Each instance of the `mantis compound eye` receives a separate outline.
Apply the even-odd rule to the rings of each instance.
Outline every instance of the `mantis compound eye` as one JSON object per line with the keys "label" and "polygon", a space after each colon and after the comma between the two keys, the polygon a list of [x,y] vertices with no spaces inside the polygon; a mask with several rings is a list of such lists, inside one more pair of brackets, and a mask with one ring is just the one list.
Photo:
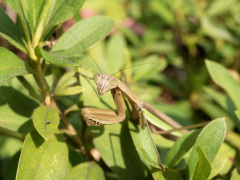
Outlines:
{"label": "mantis compound eye", "polygon": [[93,79],[96,84],[100,81],[101,77],[100,78],[99,74],[94,74]]}
{"label": "mantis compound eye", "polygon": [[117,87],[118,83],[116,80],[111,80],[109,83],[109,88],[111,89]]}

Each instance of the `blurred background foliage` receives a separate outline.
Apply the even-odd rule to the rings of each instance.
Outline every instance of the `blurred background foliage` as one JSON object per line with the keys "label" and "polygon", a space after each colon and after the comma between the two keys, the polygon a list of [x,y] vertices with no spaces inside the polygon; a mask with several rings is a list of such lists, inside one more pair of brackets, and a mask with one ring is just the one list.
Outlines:
{"label": "blurred background foliage", "polygon": [[[98,15],[104,15],[111,17],[115,20],[114,27],[108,37],[90,48],[89,52],[97,62],[102,72],[112,74],[124,68],[135,66],[126,70],[123,77],[120,72],[116,75],[129,84],[131,89],[142,99],[152,104],[184,125],[189,125],[210,120],[227,115],[227,125],[230,133],[228,134],[227,139],[233,146],[240,150],[240,146],[236,143],[240,138],[234,122],[235,115],[221,104],[221,100],[227,97],[223,90],[213,83],[205,64],[205,59],[210,59],[219,63],[226,67],[235,79],[239,82],[240,56],[240,1],[236,0],[213,0],[209,1],[203,0],[103,0],[87,0],[84,4],[80,12],[73,18],[64,23],[63,26],[57,28],[56,37],[66,31],[75,22],[88,17]],[[0,142],[2,149],[0,149],[0,155],[6,161],[2,160],[0,166],[6,166],[7,160],[20,150],[21,146],[17,140],[13,139],[5,142],[5,138],[1,137]],[[87,53],[81,66],[88,74],[89,69],[92,73],[100,72]],[[76,96],[63,98],[58,101],[63,109],[68,107],[75,103]],[[0,37],[0,45],[12,50],[23,59],[27,57],[23,53],[17,50],[5,40]],[[69,118],[76,127],[81,127],[82,122],[77,121],[78,117],[74,114]],[[13,20],[16,15],[12,10],[7,8],[3,1],[0,1],[8,14]],[[236,166],[240,168],[240,162],[236,162]],[[136,66],[143,63],[149,63],[140,66]],[[17,85],[12,85],[19,89]],[[11,144],[15,144],[13,149]]]}
{"label": "blurred background foliage", "polygon": [[[147,0],[105,0],[101,1],[93,0],[87,0],[81,11],[82,17],[86,17],[99,14],[106,15],[115,19],[115,26],[111,34],[107,39],[93,47],[90,51],[93,56],[98,62],[103,72],[112,73],[124,67],[129,67],[138,64],[149,62],[149,64],[132,68],[125,71],[129,83],[133,83],[131,88],[142,98],[159,106],[163,104],[166,111],[176,111],[187,119],[185,125],[189,124],[191,120],[197,122],[206,119],[212,119],[224,114],[222,109],[213,101],[209,91],[203,89],[205,85],[213,89],[215,85],[212,82],[206,68],[204,61],[207,58],[219,62],[229,69],[236,79],[239,80],[238,72],[240,64],[239,59],[240,54],[239,50],[240,38],[240,2],[236,0],[232,0],[227,2],[223,0],[206,1],[202,0],[191,0],[187,1],[183,0]],[[124,48],[124,57],[113,52],[117,48]],[[114,59],[114,68],[105,61],[109,61]],[[147,89],[142,87],[148,83]],[[99,71],[95,68],[95,72]]]}

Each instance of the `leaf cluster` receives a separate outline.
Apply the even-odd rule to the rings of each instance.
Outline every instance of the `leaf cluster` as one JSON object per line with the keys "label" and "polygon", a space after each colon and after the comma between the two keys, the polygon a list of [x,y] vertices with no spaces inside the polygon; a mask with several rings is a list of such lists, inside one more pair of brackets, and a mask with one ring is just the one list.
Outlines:
{"label": "leaf cluster", "polygon": [[[47,1],[19,0],[5,0],[5,3],[17,13],[16,23],[12,21],[5,10],[0,6],[0,35],[17,48],[12,52],[8,49],[0,46],[0,178],[7,179],[162,179],[170,180],[181,179],[239,179],[240,125],[240,105],[238,99],[240,95],[239,74],[239,62],[234,59],[239,59],[240,32],[239,28],[240,22],[238,16],[240,4],[237,0],[231,0],[227,2],[223,0],[207,1],[164,0],[160,1],[154,0],[122,0],[118,2],[113,0],[94,0],[90,1],[80,0],[51,0]],[[109,109],[116,109],[110,93],[100,98],[97,94],[95,85],[92,79],[93,74],[99,72],[111,74],[118,72],[116,76],[128,84],[132,91],[141,98],[173,118],[184,126],[191,126],[202,121],[206,126],[199,129],[192,129],[186,134],[179,132],[172,132],[179,140],[174,141],[156,133],[153,137],[159,151],[164,170],[160,167],[151,137],[147,129],[141,129],[138,123],[132,119],[130,113],[126,109],[127,115],[126,120],[120,123],[98,127],[87,126],[80,113],[82,107],[91,107]],[[169,130],[173,128],[145,110],[143,111],[154,130]],[[92,9],[97,16],[86,18],[79,16],[79,10],[85,2],[83,12]],[[18,56],[19,52],[26,54],[22,59]],[[68,23],[74,24],[67,30]],[[120,69],[126,69],[123,73]]]}

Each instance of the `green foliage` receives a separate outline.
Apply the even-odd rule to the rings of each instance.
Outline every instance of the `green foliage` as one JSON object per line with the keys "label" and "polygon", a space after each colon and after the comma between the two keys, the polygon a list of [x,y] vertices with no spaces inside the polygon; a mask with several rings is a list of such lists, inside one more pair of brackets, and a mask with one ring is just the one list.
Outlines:
{"label": "green foliage", "polygon": [[169,151],[166,157],[164,164],[165,164],[170,167],[174,167],[179,163],[182,158],[190,149],[194,144],[200,132],[201,131],[198,130],[190,132],[189,133],[185,135],[180,138],[176,142]]}
{"label": "green foliage", "polygon": [[211,167],[210,163],[207,158],[203,151],[199,146],[197,149],[197,150],[199,158],[196,168],[194,172],[193,178],[194,180],[201,179],[207,179],[209,176],[211,172]]}
{"label": "green foliage", "polygon": [[[0,179],[144,179],[230,179],[239,179],[240,153],[240,105],[238,100],[240,95],[239,56],[240,33],[239,26],[240,1],[235,0],[193,1],[175,0],[169,1],[145,0],[93,0],[89,1],[81,0],[63,1],[4,0],[18,14],[14,22],[8,15],[8,9],[0,7],[0,35],[16,48],[4,43],[0,50]],[[148,128],[142,129],[137,120],[133,121],[130,110],[126,110],[126,119],[121,123],[96,127],[86,125],[80,112],[82,107],[116,109],[110,92],[99,98],[93,79],[93,74],[99,72],[112,74],[129,85],[130,89],[139,97],[171,117],[184,126],[190,125],[191,129],[186,135],[178,131],[170,133],[178,140],[168,140],[161,134],[163,130],[172,130],[171,126],[165,123],[143,108],[144,113],[150,125],[157,148],[160,154],[162,165],[160,164]],[[193,125],[204,121],[205,127],[193,129]],[[96,14],[96,16],[85,18],[88,13]],[[78,12],[85,2],[84,7]]]}
{"label": "green foliage", "polygon": [[84,162],[86,163],[82,163],[74,167],[69,173],[68,179],[71,180],[79,179],[80,180],[84,180],[88,178],[89,179],[96,179],[103,180],[105,179],[104,176],[103,170],[96,163],[92,162]]}
{"label": "green foliage", "polygon": [[205,154],[208,160],[208,161],[212,162],[216,155],[225,137],[226,131],[226,125],[223,118],[221,118],[215,120],[208,125],[202,130],[193,146],[189,159],[187,169],[188,173],[188,178],[191,180],[195,173],[194,172],[198,162],[199,158],[199,156],[197,150],[198,147],[201,147]]}
{"label": "green foliage", "polygon": [[66,143],[62,134],[57,134],[53,135],[49,140],[45,140],[38,134],[36,130],[32,130],[34,131],[29,132],[24,141],[19,161],[16,179],[31,179],[35,178],[39,179],[43,178],[44,179],[48,178],[59,179],[66,179],[68,172],[68,149]]}
{"label": "green foliage", "polygon": [[46,140],[48,140],[57,130],[59,123],[59,116],[57,111],[54,107],[50,106],[40,106],[34,110],[32,117],[33,123],[35,128],[42,137]]}
{"label": "green foliage", "polygon": [[25,63],[11,52],[8,50],[4,48],[0,48],[1,57],[0,58],[1,73],[0,76],[0,83],[1,85],[5,83],[9,80],[17,76],[26,74],[30,73],[28,71],[27,64]]}

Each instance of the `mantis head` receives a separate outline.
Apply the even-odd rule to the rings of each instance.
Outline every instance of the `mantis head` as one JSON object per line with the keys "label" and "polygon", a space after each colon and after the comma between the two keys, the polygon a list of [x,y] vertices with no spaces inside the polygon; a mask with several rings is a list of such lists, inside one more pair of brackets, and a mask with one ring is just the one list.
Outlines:
{"label": "mantis head", "polygon": [[117,87],[119,83],[119,80],[113,76],[107,74],[101,73],[96,73],[93,77],[93,79],[95,83],[97,86],[97,91],[99,95],[100,96],[101,96],[107,92],[108,91]]}

